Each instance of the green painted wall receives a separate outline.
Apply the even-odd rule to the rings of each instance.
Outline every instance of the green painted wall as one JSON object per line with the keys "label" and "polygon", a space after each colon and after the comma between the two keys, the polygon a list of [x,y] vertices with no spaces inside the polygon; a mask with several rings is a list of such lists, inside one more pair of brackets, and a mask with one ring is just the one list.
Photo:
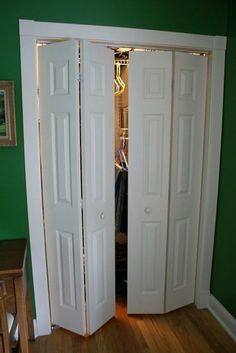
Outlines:
{"label": "green painted wall", "polygon": [[218,204],[218,211],[216,232],[212,276],[211,291],[216,298],[221,302],[232,315],[236,318],[236,225],[235,221],[236,213],[236,97],[235,95],[236,89],[236,1],[231,1],[229,9],[228,41],[226,57],[225,89],[224,108],[223,138],[222,143],[222,155]]}
{"label": "green painted wall", "polygon": [[[17,131],[18,143],[17,147],[11,148],[0,148],[0,239],[28,237],[28,226],[24,166],[21,93],[18,19],[31,19],[41,21],[120,26],[194,33],[214,35],[227,35],[227,0],[148,0],[144,1],[138,0],[127,0],[123,3],[107,0],[92,0],[88,1],[76,0],[70,0],[66,2],[61,0],[43,0],[36,2],[28,0],[6,2],[1,2],[1,11],[0,32],[0,79],[15,81]],[[222,227],[229,214],[224,208],[229,208],[229,203],[233,191],[236,198],[233,182],[233,174],[229,178],[230,162],[230,152],[235,145],[231,128],[233,124],[230,111],[232,103],[232,94],[230,97],[230,89],[235,86],[235,81],[227,84],[226,102],[225,111],[227,122],[225,122],[224,130],[220,200],[218,214],[217,238],[212,287],[213,292],[220,286],[222,276],[218,275],[220,271],[222,240]],[[228,240],[231,249],[230,236],[233,237],[234,221],[229,221],[225,230],[226,235],[223,241]],[[235,313],[235,308],[229,299],[230,294],[223,297],[217,296],[228,309]],[[227,274],[225,282],[231,279]],[[232,62],[232,57],[228,59],[228,63]]]}

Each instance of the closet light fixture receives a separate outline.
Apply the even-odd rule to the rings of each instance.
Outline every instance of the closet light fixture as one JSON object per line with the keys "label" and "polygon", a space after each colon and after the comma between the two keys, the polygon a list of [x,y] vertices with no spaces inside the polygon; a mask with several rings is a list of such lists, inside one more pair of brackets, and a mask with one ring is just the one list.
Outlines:
{"label": "closet light fixture", "polygon": [[126,52],[128,52],[132,50],[132,48],[127,48],[123,47],[125,48],[117,48],[116,51],[121,53]]}

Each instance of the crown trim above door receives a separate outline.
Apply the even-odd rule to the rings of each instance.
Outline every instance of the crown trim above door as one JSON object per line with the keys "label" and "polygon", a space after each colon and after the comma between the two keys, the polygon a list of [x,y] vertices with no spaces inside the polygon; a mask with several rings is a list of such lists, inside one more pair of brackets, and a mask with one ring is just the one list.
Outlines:
{"label": "crown trim above door", "polygon": [[23,112],[24,146],[28,213],[33,276],[38,336],[51,333],[46,264],[41,190],[40,159],[38,127],[38,121],[36,55],[36,45],[39,40],[64,40],[69,38],[89,40],[109,44],[114,44],[133,46],[156,47],[201,51],[209,53],[208,81],[206,127],[205,126],[206,136],[204,148],[203,175],[201,204],[200,227],[197,266],[197,277],[195,297],[195,302],[198,307],[207,307],[209,298],[210,279],[215,227],[218,187],[220,156],[222,118],[224,69],[226,37],[210,36],[148,30],[84,25],[39,22],[28,20],[19,20],[20,32],[21,66]]}

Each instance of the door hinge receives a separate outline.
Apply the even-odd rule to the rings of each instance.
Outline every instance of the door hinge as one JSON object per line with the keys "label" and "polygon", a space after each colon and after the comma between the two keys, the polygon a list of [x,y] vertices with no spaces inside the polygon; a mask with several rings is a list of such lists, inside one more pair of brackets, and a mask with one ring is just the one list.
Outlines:
{"label": "door hinge", "polygon": [[76,76],[77,81],[80,82],[81,82],[81,74],[79,71]]}
{"label": "door hinge", "polygon": [[82,200],[80,200],[80,207],[83,208],[84,208],[84,201]]}
{"label": "door hinge", "polygon": [[40,92],[40,90],[38,86],[37,91],[37,95],[39,98]]}

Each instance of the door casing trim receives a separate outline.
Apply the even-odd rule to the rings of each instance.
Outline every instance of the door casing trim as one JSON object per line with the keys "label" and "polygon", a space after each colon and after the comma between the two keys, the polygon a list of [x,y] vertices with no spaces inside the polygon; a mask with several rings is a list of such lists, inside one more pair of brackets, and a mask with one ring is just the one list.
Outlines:
{"label": "door casing trim", "polygon": [[37,79],[37,66],[36,43],[40,40],[53,40],[84,39],[102,43],[126,46],[157,47],[203,51],[209,53],[207,100],[202,186],[201,209],[199,228],[199,239],[195,296],[195,303],[199,308],[208,307],[210,292],[210,281],[215,229],[217,202],[219,174],[223,104],[224,67],[225,61],[226,37],[201,35],[150,30],[113,27],[58,23],[39,22],[28,20],[19,20],[20,38],[21,66],[23,117],[25,164],[28,214],[34,290],[38,336],[50,334],[51,328],[48,289],[44,231],[40,163],[40,157],[38,127]]}

